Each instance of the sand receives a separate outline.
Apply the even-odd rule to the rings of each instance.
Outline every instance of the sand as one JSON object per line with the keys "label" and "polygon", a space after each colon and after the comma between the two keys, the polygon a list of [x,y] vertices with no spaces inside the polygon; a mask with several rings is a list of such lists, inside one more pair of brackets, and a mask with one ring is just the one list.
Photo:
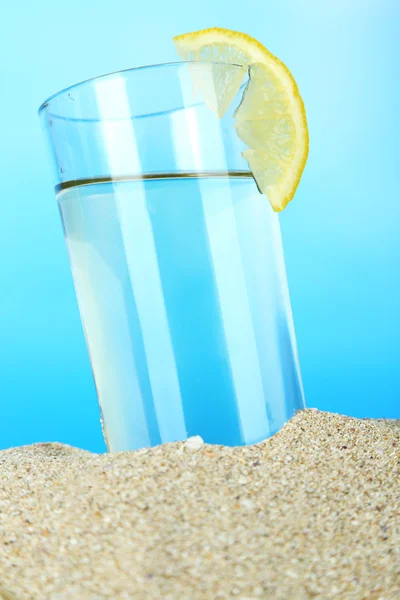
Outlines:
{"label": "sand", "polygon": [[240,449],[205,445],[196,440],[127,453],[97,455],[60,444],[38,444],[0,452],[0,583],[4,598],[35,600],[90,599],[178,600],[333,599],[400,599],[400,429],[395,422],[360,420],[309,410],[297,414],[276,436],[260,444]]}

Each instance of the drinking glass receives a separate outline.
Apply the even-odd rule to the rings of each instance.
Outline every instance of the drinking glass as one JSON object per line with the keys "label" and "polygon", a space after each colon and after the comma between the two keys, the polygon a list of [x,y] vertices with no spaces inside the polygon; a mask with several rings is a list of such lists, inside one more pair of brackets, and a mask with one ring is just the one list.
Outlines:
{"label": "drinking glass", "polygon": [[256,443],[275,433],[304,403],[302,386],[278,219],[265,196],[261,195],[241,152],[246,148],[235,132],[235,115],[249,78],[245,66],[206,62],[166,64],[127,70],[89,80],[66,89],[44,102],[39,112],[49,146],[55,187],[80,311],[100,405],[104,435],[109,451],[130,450],[200,435],[207,443],[240,445]]}

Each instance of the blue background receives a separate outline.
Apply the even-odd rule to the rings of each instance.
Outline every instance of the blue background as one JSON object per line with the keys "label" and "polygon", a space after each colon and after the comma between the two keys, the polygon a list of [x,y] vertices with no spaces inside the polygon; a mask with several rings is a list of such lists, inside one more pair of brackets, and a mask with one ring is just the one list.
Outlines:
{"label": "blue background", "polygon": [[126,0],[57,3],[44,0],[36,4],[27,1],[1,7],[0,66],[0,191],[1,195],[0,240],[1,293],[0,300],[0,448],[39,441],[62,441],[96,451],[104,451],[97,402],[44,147],[36,111],[39,104],[52,93],[88,77],[139,65],[176,60],[171,38],[179,33],[215,25],[249,32],[287,63],[296,77],[308,111],[311,142],[310,156],[296,199],[280,217],[307,403],[311,406],[357,416],[400,417],[400,205],[399,190],[400,90],[397,71],[400,60],[400,3],[396,0],[254,0],[247,11],[241,2],[205,0],[195,7],[184,1],[136,3]]}

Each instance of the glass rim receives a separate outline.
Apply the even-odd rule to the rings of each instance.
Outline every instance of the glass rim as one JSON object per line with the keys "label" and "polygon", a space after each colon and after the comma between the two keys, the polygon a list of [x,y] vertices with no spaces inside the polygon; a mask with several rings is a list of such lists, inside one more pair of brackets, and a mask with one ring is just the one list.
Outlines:
{"label": "glass rim", "polygon": [[237,63],[233,63],[217,61],[210,61],[203,60],[199,61],[177,61],[162,63],[158,63],[128,68],[115,71],[88,78],[77,83],[71,85],[51,95],[39,106],[38,111],[39,117],[52,101],[86,84],[105,79],[141,70],[166,67],[180,67],[186,65],[196,64],[219,65],[224,64],[228,66],[241,68],[244,69],[248,69],[248,65],[242,65]]}

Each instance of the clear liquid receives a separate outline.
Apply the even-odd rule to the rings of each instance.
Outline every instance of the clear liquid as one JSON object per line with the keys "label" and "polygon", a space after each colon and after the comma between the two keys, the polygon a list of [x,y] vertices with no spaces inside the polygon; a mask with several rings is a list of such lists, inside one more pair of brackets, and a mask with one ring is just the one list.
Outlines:
{"label": "clear liquid", "polygon": [[244,174],[196,176],[109,180],[65,186],[58,195],[75,285],[103,418],[105,436],[110,451],[140,448],[199,434],[206,442],[230,445],[248,444],[260,441],[278,430],[304,404],[283,260],[278,220],[252,179]]}

